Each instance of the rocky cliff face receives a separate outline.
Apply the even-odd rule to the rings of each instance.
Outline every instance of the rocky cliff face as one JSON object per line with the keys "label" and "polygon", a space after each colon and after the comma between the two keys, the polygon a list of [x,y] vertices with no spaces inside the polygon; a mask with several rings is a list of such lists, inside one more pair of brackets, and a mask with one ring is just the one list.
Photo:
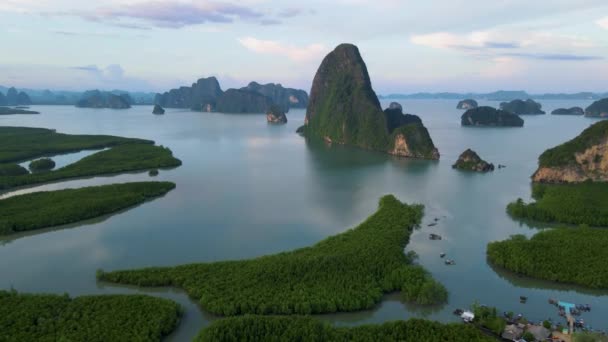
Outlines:
{"label": "rocky cliff face", "polygon": [[395,103],[383,112],[377,97],[373,90],[367,69],[357,47],[351,44],[341,44],[324,58],[315,76],[310,94],[304,129],[299,130],[309,137],[317,137],[329,142],[350,145],[373,150],[382,151],[403,157],[437,159],[439,155],[420,119],[416,116],[403,114],[401,105]]}
{"label": "rocky cliff face", "polygon": [[457,104],[457,109],[462,109],[466,110],[476,108],[478,107],[478,102],[472,99],[466,99],[461,101]]}
{"label": "rocky cliff face", "polygon": [[558,108],[551,112],[552,115],[584,115],[584,111],[582,108],[578,107],[573,107],[569,108]]}
{"label": "rocky cliff face", "polygon": [[270,106],[266,113],[267,122],[269,123],[276,124],[283,124],[287,123],[287,118],[285,114],[285,113],[281,107],[275,104]]}
{"label": "rocky cliff face", "polygon": [[291,88],[285,88],[280,84],[275,84],[273,83],[262,85],[256,82],[251,82],[248,86],[240,89],[256,92],[272,99],[273,103],[279,106],[283,111],[287,112],[291,108],[306,108],[308,104],[308,95],[305,91]]}
{"label": "rocky cliff face", "polygon": [[461,154],[456,162],[452,167],[456,169],[479,172],[486,172],[493,171],[495,168],[493,164],[487,162],[479,157],[479,156],[474,150],[468,149]]}
{"label": "rocky cliff face", "polygon": [[505,126],[522,127],[524,124],[524,120],[517,115],[503,110],[498,110],[494,108],[486,106],[480,107],[468,110],[461,116],[461,122],[462,126]]}
{"label": "rocky cliff face", "polygon": [[216,111],[224,113],[265,113],[270,107],[273,104],[272,99],[256,92],[238,89],[229,89],[217,100]]}
{"label": "rocky cliff face", "polygon": [[608,117],[608,98],[607,98],[600,100],[596,101],[588,107],[586,108],[585,112],[585,116],[592,117]]}
{"label": "rocky cliff face", "polygon": [[539,159],[539,169],[532,175],[533,182],[550,183],[577,183],[591,180],[604,182],[608,181],[608,121],[601,121],[589,127],[573,140],[544,152]]}
{"label": "rocky cliff face", "polygon": [[546,114],[542,109],[542,105],[530,99],[524,100],[526,101],[520,100],[515,100],[508,102],[502,102],[500,105],[500,109],[519,115],[534,114]]}
{"label": "rocky cliff face", "polygon": [[131,100],[128,94],[117,95],[107,92],[102,92],[98,90],[93,90],[91,91],[86,91],[83,95],[81,99],[76,103],[76,107],[87,108],[101,108],[122,109],[126,109],[131,107]]}

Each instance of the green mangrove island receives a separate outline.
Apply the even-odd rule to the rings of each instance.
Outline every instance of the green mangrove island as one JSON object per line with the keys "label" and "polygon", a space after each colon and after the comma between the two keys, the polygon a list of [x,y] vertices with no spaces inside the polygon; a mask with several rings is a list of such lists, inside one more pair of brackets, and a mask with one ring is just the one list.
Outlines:
{"label": "green mangrove island", "polygon": [[58,169],[42,173],[36,173],[17,176],[0,176],[0,190],[7,190],[15,187],[49,182],[67,179],[144,170],[162,168],[176,167],[181,165],[181,161],[173,156],[171,150],[165,147],[146,144],[130,144],[126,145],[119,145],[108,150],[101,151],[89,156],[85,157],[74,163]]}
{"label": "green mangrove island", "polygon": [[521,198],[507,206],[507,213],[516,218],[548,223],[577,224],[586,224],[592,226],[608,226],[608,183],[599,183],[587,182],[578,184],[532,184],[532,195],[536,202],[525,203]]}
{"label": "green mangrove island", "polygon": [[154,142],[149,140],[119,137],[104,135],[75,135],[58,133],[54,130],[41,128],[13,127],[0,127],[0,163],[17,162],[29,159],[50,155],[77,152],[84,150],[90,150],[106,148],[126,144],[154,144]]}
{"label": "green mangrove island", "polygon": [[13,291],[0,291],[0,341],[160,341],[177,327],[181,314],[180,306],[170,300],[142,295],[102,295],[71,298],[67,295],[39,294],[24,294]]}
{"label": "green mangrove island", "polygon": [[170,182],[132,182],[134,183],[117,184],[44,192],[38,192],[15,196],[0,201],[0,236],[19,232],[28,231],[71,223],[93,218],[116,212],[144,202],[152,198],[161,196],[175,188],[175,184]]}
{"label": "green mangrove island", "polygon": [[6,115],[25,114],[40,114],[39,112],[35,111],[25,110],[20,108],[0,107],[0,115]]}
{"label": "green mangrove island", "polygon": [[608,268],[605,263],[608,258],[608,230],[601,228],[591,228],[583,226],[577,228],[557,228],[539,232],[529,239],[522,235],[516,235],[507,240],[488,244],[487,251],[487,256],[490,262],[519,274],[551,281],[579,285],[592,288],[608,289]]}
{"label": "green mangrove island", "polygon": [[248,315],[240,317],[233,317],[215,321],[209,326],[201,331],[195,340],[200,342],[215,341],[235,342],[240,341],[350,341],[406,341],[417,342],[421,341],[436,342],[444,341],[463,342],[476,342],[495,341],[495,339],[482,334],[478,329],[471,325],[455,324],[442,324],[428,320],[412,319],[405,321],[397,321],[374,325],[365,325],[353,327],[336,327],[315,318],[300,316],[263,316]]}
{"label": "green mangrove island", "polygon": [[381,301],[383,294],[401,290],[405,301],[423,304],[444,303],[447,299],[447,290],[421,267],[413,264],[413,257],[404,253],[404,249],[414,228],[418,226],[423,216],[423,206],[403,204],[391,194],[380,199],[379,210],[358,226],[343,233],[328,238],[310,247],[249,260],[198,263],[173,267],[157,267],[109,272],[99,271],[97,275],[99,280],[141,286],[173,286],[182,288],[193,298],[199,301],[203,308],[215,314],[227,316],[245,314],[314,314],[353,311],[371,308]]}
{"label": "green mangrove island", "polygon": [[34,172],[41,171],[47,171],[52,169],[55,168],[56,164],[55,163],[52,159],[48,158],[41,158],[30,162],[29,166],[28,166],[30,170]]}

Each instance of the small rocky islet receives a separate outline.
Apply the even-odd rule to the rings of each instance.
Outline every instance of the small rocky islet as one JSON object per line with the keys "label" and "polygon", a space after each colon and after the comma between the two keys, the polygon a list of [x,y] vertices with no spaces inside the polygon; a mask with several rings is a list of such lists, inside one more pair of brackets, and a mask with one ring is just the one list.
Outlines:
{"label": "small rocky islet", "polygon": [[461,116],[461,126],[493,126],[516,127],[523,127],[525,121],[517,115],[507,111],[487,106],[482,106],[480,107],[468,110]]}
{"label": "small rocky islet", "polygon": [[165,109],[159,105],[157,104],[155,104],[152,113],[158,115],[166,114],[165,113]]}
{"label": "small rocky islet", "polygon": [[462,109],[466,110],[473,109],[478,107],[478,104],[476,100],[470,99],[466,99],[461,101],[457,104],[457,109]]}
{"label": "small rocky islet", "polygon": [[584,115],[585,111],[580,107],[573,107],[569,108],[560,108],[556,109],[551,112],[552,115]]}
{"label": "small rocky islet", "polygon": [[510,112],[517,115],[533,115],[546,114],[542,109],[542,105],[539,103],[531,99],[523,100],[516,99],[509,102],[504,102],[500,103],[500,109],[506,111]]}
{"label": "small rocky islet", "polygon": [[471,149],[467,149],[461,154],[455,164],[452,165],[452,168],[466,171],[485,172],[494,171],[494,164],[486,162],[485,160],[481,159],[477,153]]}
{"label": "small rocky islet", "polygon": [[91,90],[83,93],[82,98],[76,103],[76,107],[83,108],[98,108],[121,109],[126,109],[131,108],[131,105],[133,102],[130,96],[125,93],[118,95],[111,92],[104,92],[97,90]]}
{"label": "small rocky islet", "polygon": [[271,105],[267,111],[266,110],[266,114],[267,122],[273,124],[283,124],[287,123],[287,118],[285,113],[280,106],[276,105]]}

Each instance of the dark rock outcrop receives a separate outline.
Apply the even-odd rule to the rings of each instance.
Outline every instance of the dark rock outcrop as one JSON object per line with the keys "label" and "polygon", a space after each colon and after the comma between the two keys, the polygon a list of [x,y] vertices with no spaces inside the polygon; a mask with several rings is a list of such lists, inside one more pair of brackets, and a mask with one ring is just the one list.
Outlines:
{"label": "dark rock outcrop", "polygon": [[165,114],[165,110],[160,105],[156,104],[153,109],[152,113],[155,114],[160,115]]}
{"label": "dark rock outcrop", "polygon": [[303,126],[298,127],[296,131],[296,133],[300,134],[304,134],[305,132],[305,125],[301,125]]}
{"label": "dark rock outcrop", "polygon": [[371,86],[371,81],[365,64],[357,47],[351,44],[341,44],[324,58],[314,78],[306,114],[304,132],[306,136],[321,138],[328,142],[356,146],[362,148],[381,151],[404,157],[438,159],[439,155],[426,129],[418,118],[405,116],[398,107],[389,108],[387,113],[382,111],[377,97]]}
{"label": "dark rock outcrop", "polygon": [[534,182],[547,183],[578,183],[587,181],[608,182],[608,120],[603,120],[592,125],[575,138],[563,144],[545,151],[539,158],[539,167],[532,177]]}
{"label": "dark rock outcrop", "polygon": [[284,111],[283,110],[279,105],[274,104],[269,107],[269,108],[266,113],[267,122],[269,123],[276,124],[283,124],[287,123],[287,118]]}
{"label": "dark rock outcrop", "polygon": [[240,89],[256,92],[270,98],[274,104],[280,106],[283,111],[288,112],[290,108],[305,108],[308,104],[308,95],[305,91],[291,88],[285,88],[280,84],[275,84],[273,83],[262,85],[256,82],[252,82],[246,87]]}
{"label": "dark rock outcrop", "polygon": [[99,108],[122,109],[127,109],[131,107],[131,100],[128,94],[115,95],[115,94],[107,92],[102,92],[98,90],[93,90],[84,92],[82,98],[76,103],[76,107],[85,108]]}
{"label": "dark rock outcrop", "polygon": [[6,99],[6,104],[9,106],[14,106],[18,105],[18,91],[13,87],[12,87],[7,90]]}
{"label": "dark rock outcrop", "polygon": [[265,113],[268,108],[273,104],[272,99],[256,92],[238,89],[228,89],[222,96],[217,99],[216,110],[223,113]]}
{"label": "dark rock outcrop", "polygon": [[584,115],[584,110],[580,107],[572,107],[570,108],[558,108],[551,112],[552,115]]}
{"label": "dark rock outcrop", "polygon": [[464,99],[466,100],[461,100],[457,105],[457,109],[462,109],[466,110],[473,109],[478,107],[478,102],[472,99]]}
{"label": "dark rock outcrop", "polygon": [[403,112],[403,108],[401,104],[397,102],[391,102],[388,108],[390,110],[398,110],[399,112]]}
{"label": "dark rock outcrop", "polygon": [[515,100],[508,102],[502,102],[500,105],[500,109],[519,115],[534,114],[545,114],[545,112],[541,110],[542,106],[541,104],[534,101],[535,100],[528,99],[524,101],[522,100]]}
{"label": "dark rock outcrop", "polygon": [[600,100],[596,101],[588,107],[586,108],[585,112],[585,116],[590,117],[601,117],[603,118],[608,117],[608,98],[605,98]]}
{"label": "dark rock outcrop", "polygon": [[499,110],[488,106],[483,106],[468,110],[461,116],[461,124],[464,126],[503,126],[522,127],[524,124],[524,120],[517,115],[503,110]]}
{"label": "dark rock outcrop", "polygon": [[7,104],[7,100],[5,95],[1,92],[0,93],[0,106],[6,106]]}
{"label": "dark rock outcrop", "polygon": [[470,149],[467,149],[461,154],[456,162],[452,167],[455,169],[465,170],[469,171],[484,172],[493,171],[495,168],[493,164],[487,162],[479,157],[477,153]]}
{"label": "dark rock outcrop", "polygon": [[410,114],[404,114],[402,110],[402,106],[397,102],[393,102],[388,108],[384,110],[385,118],[386,116],[387,129],[389,133],[393,133],[395,129],[401,126],[409,124],[414,123],[422,124],[422,120],[416,115]]}

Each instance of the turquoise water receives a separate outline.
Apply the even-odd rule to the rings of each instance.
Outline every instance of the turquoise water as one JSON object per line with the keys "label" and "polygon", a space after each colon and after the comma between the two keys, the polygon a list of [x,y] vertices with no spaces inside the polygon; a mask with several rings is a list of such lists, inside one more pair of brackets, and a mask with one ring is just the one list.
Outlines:
{"label": "turquoise water", "polygon": [[[384,154],[308,141],[293,132],[304,122],[304,110],[293,110],[288,113],[289,124],[282,126],[267,125],[264,115],[240,115],[200,113],[171,109],[163,116],[151,115],[152,107],[142,106],[122,111],[85,109],[63,106],[32,106],[41,116],[0,116],[0,125],[55,128],[60,132],[84,134],[108,134],[151,139],[172,149],[184,165],[174,170],[162,170],[156,179],[174,181],[178,187],[164,197],[121,213],[77,224],[0,240],[0,288],[14,288],[20,291],[81,294],[141,292],[174,299],[186,306],[186,316],[172,340],[188,340],[214,317],[197,308],[182,292],[170,289],[140,289],[96,283],[95,271],[207,261],[248,258],[306,246],[354,226],[375,211],[378,198],[390,192],[403,201],[426,204],[426,215],[421,229],[415,232],[407,249],[419,253],[419,262],[447,287],[450,293],[450,303],[441,307],[416,307],[400,303],[398,295],[390,295],[374,310],[348,314],[322,315],[323,319],[346,325],[419,317],[445,321],[458,320],[450,313],[457,307],[466,307],[475,301],[523,314],[534,320],[558,317],[548,298],[592,305],[593,310],[582,317],[595,328],[608,329],[608,291],[593,291],[522,278],[488,266],[485,255],[486,242],[504,239],[513,234],[533,234],[536,229],[510,219],[505,213],[507,203],[519,197],[530,199],[530,176],[535,169],[538,155],[546,149],[576,136],[595,120],[582,117],[558,116],[525,116],[524,128],[480,128],[459,126],[461,111],[455,109],[457,101],[437,100],[402,100],[405,111],[421,116],[441,154],[441,162],[398,159]],[[473,148],[485,160],[508,167],[488,174],[473,174],[452,170],[451,165],[465,148]],[[151,179],[145,172],[124,175],[75,180],[19,190],[23,192]],[[543,101],[543,108],[549,112],[558,107],[587,106],[591,101]],[[457,263],[446,267],[439,255],[442,251]],[[430,241],[427,235],[432,232],[442,235],[442,241]],[[518,303],[520,294],[529,297],[527,304]],[[439,218],[437,226],[427,227],[435,218]]]}

